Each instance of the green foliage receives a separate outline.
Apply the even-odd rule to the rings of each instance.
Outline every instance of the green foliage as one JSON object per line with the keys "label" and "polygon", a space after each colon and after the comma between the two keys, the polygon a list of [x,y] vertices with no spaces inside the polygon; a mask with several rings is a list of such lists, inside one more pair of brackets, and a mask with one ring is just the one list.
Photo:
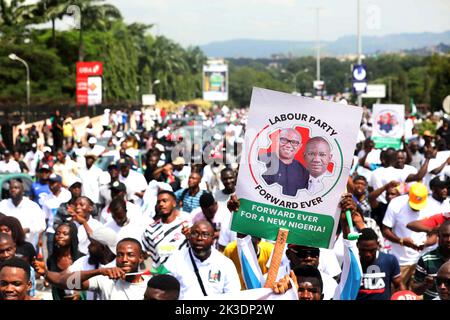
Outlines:
{"label": "green foliage", "polygon": [[[150,33],[152,26],[139,23],[125,24],[119,10],[103,0],[43,0],[29,6],[25,0],[0,0],[0,100],[24,103],[26,73],[20,62],[7,59],[12,51],[30,64],[32,101],[75,102],[75,67],[77,61],[101,61],[104,65],[104,99],[108,102],[139,102],[142,94],[155,93],[158,99],[181,101],[191,100],[202,96],[202,67],[206,60],[204,53],[197,47],[184,48],[171,40],[161,36],[155,37]],[[392,95],[382,101],[405,104],[408,110],[411,97],[418,104],[429,104],[433,110],[440,110],[444,99],[450,92],[450,56],[405,56],[391,54],[365,58],[364,62],[367,66],[369,83],[391,84]],[[294,91],[304,93],[313,91],[313,82],[316,78],[316,61],[314,56],[274,61],[270,59],[230,59],[229,92],[231,106],[244,106],[249,104],[252,88],[256,86],[290,93]],[[343,61],[333,58],[321,58],[321,80],[325,81],[328,94],[351,91],[351,64],[356,61]],[[81,28],[64,31],[55,31],[55,21],[67,15],[68,5],[78,5],[82,13]],[[29,28],[33,24],[45,23],[51,21],[53,25],[47,29]],[[364,102],[373,103],[372,99]]]}
{"label": "green foliage", "polygon": [[423,135],[426,130],[430,131],[432,135],[435,135],[436,133],[436,124],[428,119],[418,124],[417,127],[418,131],[420,135]]}
{"label": "green foliage", "polygon": [[[104,100],[111,102],[126,101],[139,102],[141,94],[146,94],[153,89],[159,99],[190,100],[201,96],[201,74],[206,58],[198,47],[184,49],[176,43],[164,37],[154,37],[148,33],[152,26],[136,23],[127,25],[123,21],[119,10],[101,0],[43,0],[31,8],[23,6],[22,1],[0,1],[0,76],[0,99],[9,100],[25,97],[25,70],[19,62],[8,60],[8,56],[12,51],[30,64],[32,102],[43,101],[75,102],[75,84],[76,62],[80,60],[87,61],[101,61],[104,66],[103,82]],[[53,21],[66,15],[67,7],[72,4],[79,5],[82,15],[81,30],[56,31],[53,24],[51,29],[37,29],[25,30],[26,21],[44,22]],[[31,10],[41,16],[33,20],[25,13]],[[151,84],[158,78],[161,82],[153,88]],[[28,43],[23,43],[25,38],[29,39]]]}

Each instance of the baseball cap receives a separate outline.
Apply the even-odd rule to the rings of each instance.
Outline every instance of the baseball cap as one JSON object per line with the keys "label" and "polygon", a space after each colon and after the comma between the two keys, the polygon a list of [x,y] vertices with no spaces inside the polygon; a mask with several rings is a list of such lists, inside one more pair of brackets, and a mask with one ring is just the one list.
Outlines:
{"label": "baseball cap", "polygon": [[110,189],[116,191],[126,191],[126,187],[125,184],[122,183],[118,181],[116,181],[111,184]]}
{"label": "baseball cap", "polygon": [[68,184],[69,188],[71,188],[75,186],[77,184],[82,185],[82,182],[80,178],[76,177],[72,179],[71,179]]}
{"label": "baseball cap", "polygon": [[418,300],[418,296],[413,292],[409,290],[404,290],[396,292],[392,295],[390,300]]}
{"label": "baseball cap", "polygon": [[90,137],[88,141],[89,144],[96,144],[97,143],[97,139],[94,137]]}
{"label": "baseball cap", "polygon": [[430,189],[437,188],[443,188],[448,187],[448,181],[446,177],[447,176],[435,176],[429,183]]}
{"label": "baseball cap", "polygon": [[124,135],[123,132],[119,131],[116,133],[116,137],[120,139],[123,138]]}
{"label": "baseball cap", "polygon": [[32,145],[32,148],[36,148],[37,146],[37,144],[36,143],[32,143],[31,147]]}
{"label": "baseball cap", "polygon": [[47,170],[47,171],[51,171],[51,169],[49,165],[47,164],[43,164],[39,167],[38,171]]}
{"label": "baseball cap", "polygon": [[43,149],[44,154],[46,152],[50,152],[51,154],[52,150],[49,146],[45,146]]}
{"label": "baseball cap", "polygon": [[171,163],[174,165],[185,165],[185,161],[183,157],[178,157]]}
{"label": "baseball cap", "polygon": [[101,227],[96,229],[95,229],[90,237],[92,239],[104,245],[108,246],[109,249],[115,254],[116,254],[117,237],[115,232],[111,229],[106,227]]}
{"label": "baseball cap", "polygon": [[49,180],[51,182],[62,182],[62,177],[58,175],[53,173],[53,174],[50,175]]}
{"label": "baseball cap", "polygon": [[428,190],[426,186],[424,184],[417,182],[412,185],[409,191],[409,202],[408,202],[411,208],[415,210],[419,210],[423,209],[426,205],[427,204]]}
{"label": "baseball cap", "polygon": [[118,167],[117,163],[111,162],[107,167],[108,172],[109,170],[114,168],[117,169]]}
{"label": "baseball cap", "polygon": [[130,166],[132,165],[130,161],[126,158],[122,158],[117,161],[117,166],[120,167],[126,166]]}
{"label": "baseball cap", "polygon": [[11,152],[9,150],[5,150],[4,153],[5,157],[7,155],[11,155]]}

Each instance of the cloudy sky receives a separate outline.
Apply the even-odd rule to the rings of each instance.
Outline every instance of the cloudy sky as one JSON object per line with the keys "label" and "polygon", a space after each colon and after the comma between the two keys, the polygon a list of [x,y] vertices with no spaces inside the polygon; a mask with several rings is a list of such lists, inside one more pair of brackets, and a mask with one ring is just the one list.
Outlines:
{"label": "cloudy sky", "polygon": [[[357,0],[107,0],[107,2],[116,5],[121,11],[127,22],[155,23],[154,33],[166,36],[184,45],[199,45],[211,42],[242,38],[276,40],[314,40],[316,36],[316,18],[315,7],[321,7],[320,16],[320,36],[322,40],[334,40],[341,36],[356,34],[356,14]],[[364,35],[380,35],[408,32],[439,32],[450,30],[450,0],[361,0],[362,31]]]}

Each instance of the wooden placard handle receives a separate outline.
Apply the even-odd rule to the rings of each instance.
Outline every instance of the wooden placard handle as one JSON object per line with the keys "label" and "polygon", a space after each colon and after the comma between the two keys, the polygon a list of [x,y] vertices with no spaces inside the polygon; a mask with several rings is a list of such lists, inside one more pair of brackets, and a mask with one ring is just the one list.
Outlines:
{"label": "wooden placard handle", "polygon": [[264,288],[271,288],[275,282],[278,274],[278,272],[284,252],[284,250],[288,236],[289,230],[280,228],[278,234],[275,245],[270,266],[268,272],[267,279]]}

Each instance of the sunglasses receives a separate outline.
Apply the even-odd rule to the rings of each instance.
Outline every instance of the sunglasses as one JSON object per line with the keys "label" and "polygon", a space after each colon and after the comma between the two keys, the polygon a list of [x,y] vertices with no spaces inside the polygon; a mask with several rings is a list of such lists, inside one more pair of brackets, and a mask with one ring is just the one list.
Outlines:
{"label": "sunglasses", "polygon": [[308,258],[306,257],[318,258],[320,254],[320,251],[312,250],[297,250],[290,248],[288,249],[295,254],[298,258]]}
{"label": "sunglasses", "polygon": [[435,278],[436,285],[439,287],[440,286],[443,284],[448,288],[450,288],[450,278],[437,278],[439,277]]}
{"label": "sunglasses", "polygon": [[197,238],[199,237],[203,239],[207,239],[213,236],[213,234],[207,233],[201,233],[194,231],[195,232],[191,232],[190,235],[191,238]]}

